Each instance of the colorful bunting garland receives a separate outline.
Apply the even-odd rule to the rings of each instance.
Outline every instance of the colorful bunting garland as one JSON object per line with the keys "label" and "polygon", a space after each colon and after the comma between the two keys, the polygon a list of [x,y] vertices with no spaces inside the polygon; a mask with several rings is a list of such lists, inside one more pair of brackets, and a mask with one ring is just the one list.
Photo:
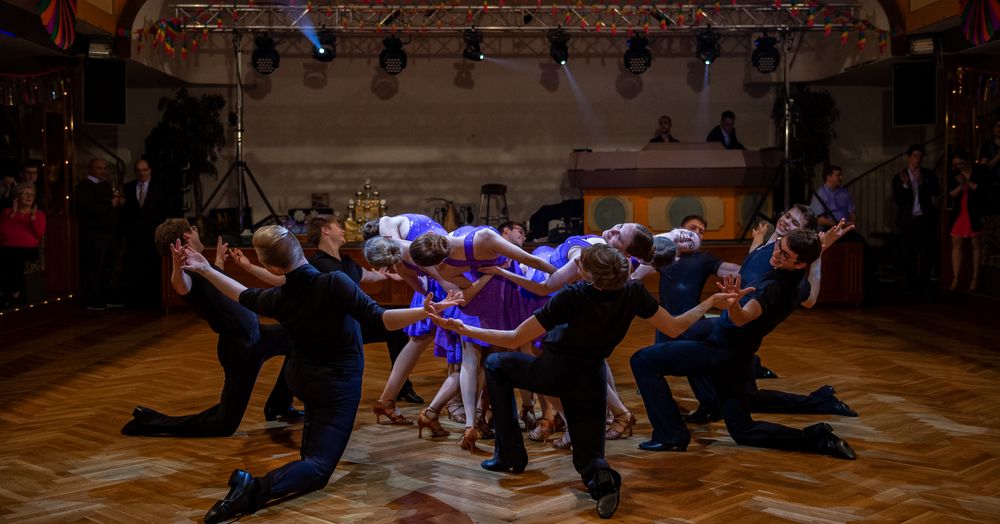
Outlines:
{"label": "colorful bunting garland", "polygon": [[996,0],[960,0],[962,11],[962,26],[963,32],[968,41],[974,45],[980,45],[991,41],[1000,31],[1000,2]]}
{"label": "colorful bunting garland", "polygon": [[77,5],[77,0],[39,0],[38,4],[41,20],[53,43],[59,48],[65,50],[71,46],[75,39],[75,28]]}

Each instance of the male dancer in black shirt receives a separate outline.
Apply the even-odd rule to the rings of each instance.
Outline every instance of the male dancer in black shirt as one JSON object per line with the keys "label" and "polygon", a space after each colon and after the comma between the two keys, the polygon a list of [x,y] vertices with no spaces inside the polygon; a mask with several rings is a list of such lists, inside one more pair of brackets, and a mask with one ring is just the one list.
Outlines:
{"label": "male dancer in black shirt", "polygon": [[270,500],[321,489],[326,485],[345,449],[351,433],[360,400],[364,358],[358,321],[372,323],[381,320],[386,330],[398,329],[427,317],[428,311],[439,311],[463,302],[452,293],[440,303],[431,303],[429,295],[422,308],[385,310],[373,301],[343,272],[321,273],[307,263],[298,240],[282,226],[265,226],[254,233],[253,244],[261,262],[268,271],[286,277],[283,286],[267,289],[248,289],[215,269],[198,253],[186,249],[184,268],[202,275],[225,295],[258,313],[276,318],[293,338],[293,347],[286,373],[291,390],[305,403],[306,419],[302,437],[301,458],[257,478],[238,468],[229,478],[230,492],[207,512],[204,520],[209,524],[223,521],[245,513],[253,513]]}
{"label": "male dancer in black shirt", "polygon": [[569,432],[573,435],[573,463],[597,505],[598,516],[609,519],[618,507],[621,476],[610,467],[604,456],[606,400],[607,390],[604,361],[625,336],[634,317],[649,319],[654,326],[672,335],[681,333],[712,307],[724,307],[736,298],[735,294],[717,294],[684,314],[674,317],[662,309],[639,281],[629,280],[630,262],[620,251],[604,244],[597,244],[583,249],[579,258],[574,259],[581,282],[568,285],[551,298],[548,303],[514,330],[504,331],[466,327],[460,320],[431,317],[439,326],[502,347],[514,349],[547,333],[540,356],[509,352],[490,354],[485,363],[488,391],[493,404],[497,446],[493,458],[482,463],[483,468],[492,471],[524,472],[528,458],[518,426],[514,387],[561,398]]}
{"label": "male dancer in black shirt", "polygon": [[[217,354],[226,376],[219,403],[197,414],[182,416],[168,416],[147,407],[137,406],[133,411],[133,418],[120,431],[127,435],[169,435],[183,437],[213,437],[230,436],[236,431],[248,405],[262,363],[274,356],[290,354],[291,341],[284,329],[277,325],[260,325],[255,314],[222,294],[199,275],[181,270],[181,245],[199,254],[204,248],[196,228],[183,219],[169,219],[155,229],[156,246],[164,256],[173,250],[171,284],[184,302],[218,334]],[[285,383],[281,372],[264,407],[266,420],[300,418],[304,413],[292,407],[292,395]],[[226,251],[220,241],[216,262],[217,267],[224,264]]]}
{"label": "male dancer in black shirt", "polygon": [[[349,257],[341,253],[340,249],[346,242],[344,231],[337,217],[333,215],[317,215],[310,220],[308,226],[308,239],[310,244],[317,247],[315,253],[306,260],[321,273],[344,272],[359,286],[362,282],[375,282],[388,279],[403,280],[398,275],[387,270],[375,271],[364,268]],[[379,321],[373,325],[361,324],[363,343],[386,342],[391,362],[395,364],[397,358],[410,338],[402,330],[386,331]],[[272,274],[262,267],[254,265],[239,249],[230,249],[236,263],[259,279],[273,286],[283,285],[286,279],[282,276]],[[422,404],[425,400],[415,392],[409,379],[407,378],[395,400]]]}
{"label": "male dancer in black shirt", "polygon": [[746,378],[754,355],[764,337],[793,312],[801,301],[799,287],[807,266],[819,257],[822,243],[815,232],[800,229],[791,232],[775,242],[770,261],[773,269],[755,284],[755,288],[739,289],[739,276],[726,276],[722,290],[732,293],[737,292],[746,295],[727,308],[717,322],[710,337],[704,341],[673,341],[647,347],[632,356],[631,366],[653,428],[652,439],[639,445],[640,449],[652,451],[686,451],[690,438],[664,376],[683,376],[706,375],[711,377],[719,396],[721,408],[729,433],[738,444],[821,453],[854,460],[855,454],[848,444],[833,433],[830,424],[821,423],[799,430],[767,422],[754,422],[750,415]]}

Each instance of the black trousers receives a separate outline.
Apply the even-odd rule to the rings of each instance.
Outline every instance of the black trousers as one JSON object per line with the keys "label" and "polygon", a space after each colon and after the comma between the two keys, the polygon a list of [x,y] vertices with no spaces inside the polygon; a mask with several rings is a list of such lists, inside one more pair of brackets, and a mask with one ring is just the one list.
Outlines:
{"label": "black trousers", "polygon": [[936,217],[929,213],[921,215],[899,223],[900,239],[898,266],[899,273],[904,276],[907,289],[912,292],[923,293],[930,293],[934,291],[931,282],[932,273],[937,261],[937,245],[938,223]]}
{"label": "black trousers", "polygon": [[84,304],[88,306],[98,306],[106,304],[112,297],[111,280],[115,267],[115,231],[96,231],[80,229],[80,283]]}
{"label": "black trousers", "polygon": [[[405,334],[402,330],[387,330],[381,322],[369,324],[361,323],[361,330],[362,340],[364,344],[376,342],[385,342],[387,346],[392,365],[394,365],[399,355],[409,340],[409,336]],[[400,391],[403,392],[413,389],[411,381],[407,378]]]}
{"label": "black trousers", "polygon": [[[760,413],[822,414],[835,412],[838,403],[836,398],[821,390],[814,391],[808,395],[804,395],[776,390],[758,389],[756,380],[757,370],[761,365],[760,357],[754,352],[752,364],[744,378],[750,412]],[[693,393],[699,402],[701,409],[716,413],[721,413],[721,402],[712,377],[706,376],[689,376],[688,380]],[[677,338],[673,339],[657,331],[656,336],[656,344],[677,340],[703,341],[709,338],[714,328],[714,320],[702,318]]]}
{"label": "black trousers", "polygon": [[[607,392],[604,360],[599,357],[562,356],[546,350],[538,357],[512,352],[493,353],[485,360],[485,371],[488,391],[493,405],[496,436],[495,458],[508,465],[525,464],[528,459],[517,417],[514,389],[518,388],[560,398],[566,415],[566,423],[572,438],[573,464],[587,488],[600,469],[611,469],[605,458],[605,440],[604,436]],[[613,476],[618,479],[618,474],[612,470]]]}
{"label": "black trousers", "polygon": [[359,369],[348,370],[313,365],[293,359],[289,360],[285,373],[292,392],[303,401],[306,413],[300,452],[301,459],[284,465],[257,479],[259,486],[256,503],[257,508],[263,506],[268,500],[318,490],[324,488],[343,454],[350,437],[361,397],[363,355]]}
{"label": "black trousers", "polygon": [[[182,437],[220,437],[232,435],[237,429],[249,403],[260,369],[265,361],[273,357],[289,354],[292,345],[291,338],[283,328],[277,325],[263,325],[255,339],[248,343],[245,339],[224,335],[220,335],[217,347],[218,358],[225,375],[225,380],[218,404],[196,414],[177,416],[170,416],[151,410],[145,409],[149,414],[128,423],[127,428],[130,434],[155,435],[166,435]],[[266,403],[265,408],[283,412],[292,402],[292,394],[286,382],[285,373],[286,360]]]}
{"label": "black trousers", "polygon": [[25,266],[26,262],[39,259],[39,248],[5,247],[0,247],[0,293],[20,293],[20,297],[24,299],[26,291],[25,276]]}
{"label": "black trousers", "polygon": [[812,452],[819,452],[824,441],[821,435],[811,435],[800,430],[777,424],[753,420],[750,414],[750,404],[745,379],[752,362],[752,354],[711,338],[706,341],[677,341],[658,344],[642,349],[631,357],[631,367],[653,428],[652,440],[659,442],[674,442],[690,440],[690,434],[683,421],[664,376],[709,376],[714,383],[727,429],[734,441],[741,445]]}

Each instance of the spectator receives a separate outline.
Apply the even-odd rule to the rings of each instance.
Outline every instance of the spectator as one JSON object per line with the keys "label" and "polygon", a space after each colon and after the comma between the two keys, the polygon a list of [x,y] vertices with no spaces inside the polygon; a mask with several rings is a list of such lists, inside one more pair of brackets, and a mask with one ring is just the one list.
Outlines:
{"label": "spectator", "polygon": [[958,285],[958,278],[963,262],[964,239],[971,238],[972,250],[972,277],[968,290],[975,291],[978,287],[978,279],[981,256],[981,243],[980,236],[983,223],[982,219],[985,203],[982,198],[985,181],[989,173],[985,166],[972,164],[968,153],[960,149],[954,153],[952,160],[952,175],[949,179],[949,196],[952,201],[951,224],[950,228],[952,279],[949,290],[955,290]]}
{"label": "spectator", "polygon": [[663,115],[659,117],[657,130],[655,136],[649,140],[649,143],[663,143],[667,142],[672,143],[680,142],[671,135],[672,121],[670,117],[666,115]]}
{"label": "spectator", "polygon": [[842,185],[842,169],[834,164],[823,169],[824,183],[814,193],[810,203],[810,207],[816,215],[821,230],[825,230],[834,226],[842,220],[845,220],[847,225],[856,225],[855,204],[850,194]]}
{"label": "spectator", "polygon": [[3,209],[0,213],[0,307],[26,303],[25,262],[38,260],[40,243],[45,233],[46,221],[44,212],[38,210],[35,204],[36,192],[34,184],[30,182],[22,182],[13,189],[14,201],[11,208]]}
{"label": "spectator", "polygon": [[936,239],[938,232],[937,212],[935,200],[940,194],[940,188],[935,172],[921,166],[925,150],[922,145],[916,144],[909,147],[906,154],[907,164],[892,180],[892,198],[897,207],[897,227],[900,237],[898,269],[905,279],[907,288],[911,294],[933,294],[930,280],[936,252]]}
{"label": "spectator", "polygon": [[94,158],[88,163],[88,176],[76,186],[76,216],[79,228],[80,278],[85,308],[92,310],[104,310],[108,308],[122,306],[112,296],[112,272],[115,264],[114,255],[114,247],[118,221],[118,212],[124,201],[123,195],[112,190],[111,185],[107,183],[108,169],[106,160]]}
{"label": "spectator", "polygon": [[738,141],[735,128],[735,114],[732,110],[727,110],[722,113],[719,125],[712,129],[706,138],[706,142],[719,142],[723,144],[726,149],[747,149]]}
{"label": "spectator", "polygon": [[168,218],[166,195],[162,183],[153,177],[149,163],[145,160],[139,160],[134,165],[136,179],[124,185],[123,192],[124,202],[121,209],[121,222],[125,240],[124,267],[129,283],[129,302],[134,305],[158,305],[160,297],[161,258],[154,241],[156,227]]}
{"label": "spectator", "polygon": [[988,178],[984,180],[986,187],[982,197],[987,208],[985,212],[993,215],[1000,214],[1000,117],[993,122],[991,137],[982,144],[979,153],[979,163],[985,165],[988,171]]}

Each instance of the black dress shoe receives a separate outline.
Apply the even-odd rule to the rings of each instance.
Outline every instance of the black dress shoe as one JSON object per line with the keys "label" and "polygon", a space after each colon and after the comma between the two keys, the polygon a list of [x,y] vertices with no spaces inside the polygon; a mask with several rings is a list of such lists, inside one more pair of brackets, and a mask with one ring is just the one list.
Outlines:
{"label": "black dress shoe", "polygon": [[305,412],[297,409],[293,406],[287,406],[287,407],[280,409],[265,408],[264,413],[266,421],[274,421],[280,419],[287,421],[297,420],[302,418],[305,416]]}
{"label": "black dress shoe", "polygon": [[652,451],[661,452],[670,451],[685,452],[690,442],[690,438],[680,440],[663,442],[659,442],[651,440],[643,442],[638,445],[638,448],[645,451]]}
{"label": "black dress shoe", "polygon": [[213,524],[232,519],[239,515],[247,513],[254,513],[257,509],[255,494],[257,482],[248,472],[236,468],[232,473],[228,483],[231,489],[224,499],[217,501],[205,516],[205,524]]}
{"label": "black dress shoe", "polygon": [[842,401],[834,399],[826,412],[832,414],[850,417],[857,417],[858,413],[852,409],[845,403]]}
{"label": "black dress shoe", "polygon": [[397,402],[404,401],[409,403],[420,404],[425,403],[425,400],[421,397],[412,389],[402,389],[396,399]]}
{"label": "black dress shoe", "polygon": [[854,460],[858,457],[847,441],[844,440],[831,433],[825,437],[821,443],[820,451],[821,453],[848,460]]}
{"label": "black dress shoe", "polygon": [[700,407],[693,412],[684,416],[683,421],[689,423],[702,424],[721,420],[722,418],[721,414],[710,410]]}
{"label": "black dress shoe", "polygon": [[148,408],[141,406],[136,406],[133,410],[132,415],[134,419],[138,421],[143,422],[147,421],[149,417],[153,415],[153,411]]}
{"label": "black dress shoe", "polygon": [[620,496],[619,488],[616,484],[610,470],[604,469],[598,471],[593,481],[596,483],[596,487],[597,511],[600,518],[605,519],[611,518],[617,509],[619,504]]}
{"label": "black dress shoe", "polygon": [[825,385],[812,392],[809,396],[825,398],[833,397],[836,391],[832,385]]}
{"label": "black dress shoe", "polygon": [[511,465],[506,464],[495,458],[491,458],[482,462],[481,467],[486,470],[497,472],[505,472],[509,471],[516,474],[523,473],[527,465],[527,461],[521,464]]}
{"label": "black dress shoe", "polygon": [[775,379],[779,377],[775,372],[768,368],[764,366],[759,366],[756,370],[755,374],[757,379]]}
{"label": "black dress shoe", "polygon": [[147,433],[143,429],[141,424],[138,420],[134,419],[128,422],[123,426],[121,430],[121,434],[128,436],[143,436]]}

